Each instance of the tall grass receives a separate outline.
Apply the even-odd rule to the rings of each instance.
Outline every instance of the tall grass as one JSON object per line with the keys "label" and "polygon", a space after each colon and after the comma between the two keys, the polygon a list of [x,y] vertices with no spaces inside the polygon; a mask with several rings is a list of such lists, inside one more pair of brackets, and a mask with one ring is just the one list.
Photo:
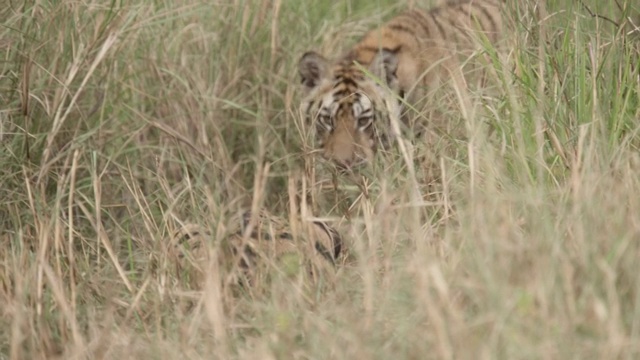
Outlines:
{"label": "tall grass", "polygon": [[[297,58],[309,48],[337,54],[365,31],[412,2],[357,1],[317,3],[245,0],[214,2],[156,0],[152,2],[60,1],[14,2],[0,9],[0,352],[0,359],[63,358],[509,358],[637,358],[640,354],[640,277],[636,267],[640,256],[640,44],[632,32],[640,10],[632,0],[621,7],[560,0],[520,8],[506,51],[489,54],[491,92],[460,94],[457,112],[443,105],[445,131],[432,131],[425,141],[407,142],[410,162],[394,147],[357,175],[333,175],[313,153],[312,136],[299,119]],[[215,248],[241,208],[258,205],[286,218],[290,217],[289,195],[301,190],[299,174],[312,192],[313,216],[325,218],[342,231],[348,252],[335,277],[313,285],[291,278],[274,279],[262,293],[233,295],[220,286],[217,267],[207,268],[205,287],[192,286],[195,269],[180,267],[171,252],[170,236],[184,223],[198,223],[211,229],[210,248]],[[418,123],[431,124],[426,112],[413,115]]]}

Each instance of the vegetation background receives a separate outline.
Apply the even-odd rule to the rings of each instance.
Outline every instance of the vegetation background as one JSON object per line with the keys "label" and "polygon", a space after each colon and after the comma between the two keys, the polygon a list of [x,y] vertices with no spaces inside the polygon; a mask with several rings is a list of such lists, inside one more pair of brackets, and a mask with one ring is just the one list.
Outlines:
{"label": "vegetation background", "polygon": [[[192,287],[190,270],[179,267],[169,251],[170,235],[186,222],[209,227],[213,249],[239,209],[254,200],[278,215],[290,218],[288,194],[321,182],[309,135],[298,115],[297,59],[308,49],[336,55],[369,29],[407,6],[429,6],[431,2],[377,0],[325,1],[238,0],[218,1],[20,1],[6,0],[0,14],[0,359],[85,358],[408,359],[639,358],[640,352],[640,51],[637,30],[640,9],[635,1],[531,1],[509,12],[516,30],[510,31],[507,52],[490,55],[492,94],[460,93],[442,111],[446,125],[457,124],[461,137],[439,133],[435,142],[408,141],[405,155],[393,148],[358,176],[339,178],[315,193],[314,215],[328,220],[344,234],[348,256],[334,277],[313,285],[300,276],[276,277],[260,291],[233,296],[220,286]],[[414,119],[429,121],[428,112],[416,112]]]}

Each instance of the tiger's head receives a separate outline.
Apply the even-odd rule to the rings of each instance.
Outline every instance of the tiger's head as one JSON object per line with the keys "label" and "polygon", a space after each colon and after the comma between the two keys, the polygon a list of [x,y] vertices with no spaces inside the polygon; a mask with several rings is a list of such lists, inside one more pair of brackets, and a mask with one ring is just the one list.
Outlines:
{"label": "tiger's head", "polygon": [[307,124],[311,126],[316,135],[316,146],[325,159],[334,161],[338,166],[349,168],[372,160],[377,148],[389,140],[388,128],[390,116],[399,116],[401,109],[399,98],[403,95],[399,88],[397,76],[398,62],[396,54],[393,50],[376,50],[368,58],[351,54],[333,62],[315,52],[306,52],[299,61],[299,72],[303,89],[303,99],[301,105],[301,112]]}

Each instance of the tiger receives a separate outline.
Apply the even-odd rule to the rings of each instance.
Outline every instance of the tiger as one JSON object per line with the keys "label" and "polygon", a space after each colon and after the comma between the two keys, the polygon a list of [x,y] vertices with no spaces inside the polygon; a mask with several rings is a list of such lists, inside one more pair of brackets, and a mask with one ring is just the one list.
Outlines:
{"label": "tiger", "polygon": [[301,114],[306,123],[312,127],[316,135],[316,142],[322,156],[343,168],[351,168],[371,161],[379,146],[385,147],[397,132],[390,132],[391,119],[400,119],[406,103],[411,104],[424,95],[424,91],[435,88],[441,81],[451,78],[460,80],[461,65],[472,53],[487,44],[497,45],[504,30],[502,7],[506,4],[506,0],[458,0],[446,2],[427,11],[416,9],[409,10],[393,18],[378,28],[370,31],[350,50],[335,59],[328,59],[314,51],[306,51],[298,61],[298,71],[302,87]]}
{"label": "tiger", "polygon": [[[342,236],[335,228],[320,220],[296,221],[297,230],[289,220],[271,213],[264,208],[254,212],[246,209],[239,217],[232,220],[232,230],[221,240],[217,260],[221,268],[226,270],[228,283],[246,288],[253,286],[270,276],[270,270],[281,270],[295,273],[298,266],[302,264],[310,277],[317,278],[322,274],[329,274],[335,270],[344,250]],[[194,269],[198,279],[194,280],[197,286],[201,285],[212,253],[210,247],[213,236],[207,228],[198,224],[188,223],[181,226],[172,236],[172,252],[179,261],[179,267]]]}

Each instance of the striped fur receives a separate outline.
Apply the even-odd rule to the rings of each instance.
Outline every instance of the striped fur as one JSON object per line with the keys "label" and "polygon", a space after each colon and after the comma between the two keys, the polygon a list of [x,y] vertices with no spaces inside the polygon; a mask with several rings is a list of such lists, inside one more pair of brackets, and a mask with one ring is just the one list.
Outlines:
{"label": "striped fur", "polygon": [[[296,225],[301,227],[294,236],[292,224],[285,219],[262,210],[255,214],[249,211],[244,212],[241,217],[234,222],[235,229],[220,244],[219,265],[224,268],[241,284],[253,284],[265,275],[272,266],[288,255],[294,255],[297,260],[301,260],[314,277],[320,269],[326,270],[335,267],[343,249],[343,242],[339,233],[323,221],[300,222]],[[210,259],[211,233],[204,227],[193,224],[186,224],[173,235],[173,248],[183,267],[195,268],[201,279],[203,277]]]}
{"label": "striped fur", "polygon": [[316,52],[307,52],[300,59],[299,68],[304,94],[300,110],[307,121],[315,124],[318,143],[324,157],[346,167],[371,160],[379,144],[385,144],[389,138],[389,121],[391,116],[400,117],[402,110],[402,97],[411,103],[445,80],[461,75],[461,65],[472,53],[487,43],[497,44],[503,29],[502,9],[503,0],[465,0],[447,2],[428,11],[412,10],[395,17],[379,28],[368,32],[349,52],[330,61]]}

